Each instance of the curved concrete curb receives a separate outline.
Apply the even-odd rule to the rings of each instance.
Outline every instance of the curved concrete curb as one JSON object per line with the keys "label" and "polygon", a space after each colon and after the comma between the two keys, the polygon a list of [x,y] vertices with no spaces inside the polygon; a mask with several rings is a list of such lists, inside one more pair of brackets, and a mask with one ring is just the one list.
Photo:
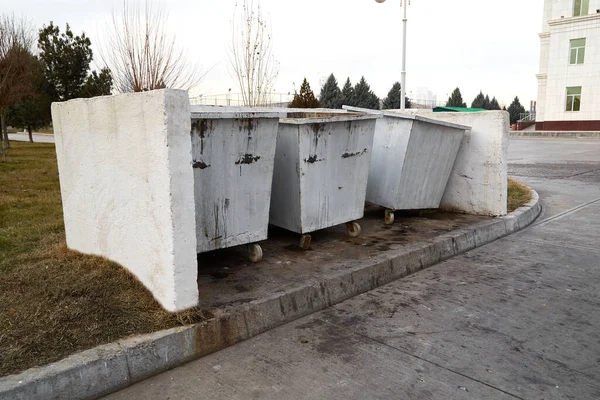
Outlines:
{"label": "curved concrete curb", "polygon": [[78,353],[52,364],[27,370],[19,374],[0,378],[0,399],[93,399],[121,389],[151,376],[224,348],[278,326],[327,307],[435,264],[446,259],[483,245],[524,228],[533,222],[541,212],[538,194],[532,190],[532,198],[530,202],[506,216],[447,233],[432,240],[395,251],[390,251],[367,261],[357,262],[323,278],[274,294],[269,297],[243,304],[216,310],[212,319],[195,325],[180,327],[144,335],[140,335]]}

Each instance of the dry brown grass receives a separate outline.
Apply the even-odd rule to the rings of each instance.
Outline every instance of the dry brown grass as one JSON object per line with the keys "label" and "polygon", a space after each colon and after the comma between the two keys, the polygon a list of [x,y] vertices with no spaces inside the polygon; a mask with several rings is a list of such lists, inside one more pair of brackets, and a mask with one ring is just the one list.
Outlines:
{"label": "dry brown grass", "polygon": [[135,334],[145,333],[203,320],[208,315],[199,309],[174,314],[164,311],[145,288],[132,276],[116,264],[100,257],[83,255],[66,249],[56,159],[53,145],[12,142],[8,159],[0,163],[0,376],[18,372],[31,367],[55,361],[73,353]]}
{"label": "dry brown grass", "polygon": [[508,200],[507,204],[508,212],[511,212],[522,206],[527,203],[531,200],[531,193],[530,189],[526,186],[515,180],[508,178]]}

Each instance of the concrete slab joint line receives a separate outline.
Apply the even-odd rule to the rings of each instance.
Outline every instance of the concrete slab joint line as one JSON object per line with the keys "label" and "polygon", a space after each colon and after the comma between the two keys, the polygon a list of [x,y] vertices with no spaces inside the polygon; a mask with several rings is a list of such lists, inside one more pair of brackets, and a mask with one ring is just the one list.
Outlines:
{"label": "concrete slab joint line", "polygon": [[532,138],[561,138],[584,139],[600,139],[600,132],[588,131],[559,131],[555,132],[551,131],[511,131],[510,133],[510,137]]}
{"label": "concrete slab joint line", "polygon": [[75,399],[93,399],[124,388],[151,376],[222,349],[283,324],[289,322],[428,267],[451,257],[475,248],[522,229],[529,225],[540,215],[541,209],[538,194],[532,190],[532,198],[530,202],[504,217],[482,222],[469,227],[450,232],[426,243],[419,243],[406,249],[391,251],[362,264],[337,272],[318,281],[308,282],[302,286],[233,308],[214,310],[214,318],[195,325],[180,327],[124,339],[72,355],[62,360],[45,366],[32,368],[21,373],[0,378],[0,399],[30,400]]}

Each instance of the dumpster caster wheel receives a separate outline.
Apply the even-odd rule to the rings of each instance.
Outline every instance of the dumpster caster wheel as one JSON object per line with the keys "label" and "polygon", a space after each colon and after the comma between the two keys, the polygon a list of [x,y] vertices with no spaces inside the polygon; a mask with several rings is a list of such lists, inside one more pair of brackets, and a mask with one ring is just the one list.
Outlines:
{"label": "dumpster caster wheel", "polygon": [[390,209],[386,210],[385,211],[385,219],[384,221],[386,225],[392,225],[394,222],[394,210],[388,210]]}
{"label": "dumpster caster wheel", "polygon": [[355,238],[360,236],[362,231],[360,225],[356,222],[349,222],[347,223],[346,224],[346,228],[348,236]]}
{"label": "dumpster caster wheel", "polygon": [[263,257],[262,247],[258,244],[254,243],[255,244],[249,244],[248,247],[248,252],[249,260],[254,263],[261,261]]}
{"label": "dumpster caster wheel", "polygon": [[302,236],[301,234],[300,242],[299,244],[302,249],[307,250],[310,248],[311,242],[311,235],[309,234],[303,234]]}

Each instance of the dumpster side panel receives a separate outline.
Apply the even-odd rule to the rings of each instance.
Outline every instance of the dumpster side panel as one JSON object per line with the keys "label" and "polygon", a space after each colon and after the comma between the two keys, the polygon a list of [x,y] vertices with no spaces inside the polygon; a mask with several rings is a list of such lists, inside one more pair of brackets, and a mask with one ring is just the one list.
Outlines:
{"label": "dumpster side panel", "polygon": [[412,130],[401,175],[400,186],[401,190],[398,195],[395,209],[415,209],[438,208],[445,189],[465,131],[444,126],[415,120]]}
{"label": "dumpster side panel", "polygon": [[166,90],[73,100],[63,103],[53,103],[52,109],[67,245],[74,250],[105,257],[120,264],[131,272],[148,288],[163,307],[170,311],[182,310],[196,305],[198,298],[196,279],[197,269],[195,246],[193,183],[191,164],[189,101],[186,91]]}
{"label": "dumpster side panel", "polygon": [[301,232],[300,187],[299,142],[299,130],[302,126],[286,124],[279,124],[276,147],[275,158],[275,164],[273,176],[270,214],[270,218],[269,222],[274,225],[292,231],[297,232]]}
{"label": "dumpster side panel", "polygon": [[196,218],[197,244],[197,253],[260,241],[267,238],[270,197],[278,119],[274,118],[252,118],[248,119],[221,118],[217,119],[193,119],[191,132]]}
{"label": "dumpster side panel", "polygon": [[328,123],[311,123],[300,126],[300,183],[301,233],[311,232],[361,218],[363,215],[369,167],[376,119]]}
{"label": "dumpster side panel", "polygon": [[397,209],[397,201],[399,193],[401,175],[413,123],[414,120],[384,117],[377,120],[375,131],[368,181],[366,200],[372,203],[392,209]]}

